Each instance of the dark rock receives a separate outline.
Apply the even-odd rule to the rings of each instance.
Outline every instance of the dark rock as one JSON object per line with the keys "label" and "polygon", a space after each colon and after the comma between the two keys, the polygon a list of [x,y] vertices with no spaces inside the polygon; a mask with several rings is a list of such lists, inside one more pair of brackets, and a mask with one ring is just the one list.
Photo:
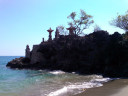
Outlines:
{"label": "dark rock", "polygon": [[104,76],[119,77],[128,77],[128,51],[128,40],[124,39],[123,40],[123,35],[122,35],[117,32],[111,35],[107,34],[109,33],[105,31],[97,31],[83,37],[77,36],[72,36],[70,35],[66,36],[62,36],[62,35],[58,38],[49,42],[44,42],[39,45],[34,45],[30,55],[28,56],[31,58],[22,58],[24,57],[14,59],[7,64],[7,67],[14,68],[21,68],[40,69],[61,70],[62,70],[70,72],[74,71],[77,72],[84,74],[103,74]]}

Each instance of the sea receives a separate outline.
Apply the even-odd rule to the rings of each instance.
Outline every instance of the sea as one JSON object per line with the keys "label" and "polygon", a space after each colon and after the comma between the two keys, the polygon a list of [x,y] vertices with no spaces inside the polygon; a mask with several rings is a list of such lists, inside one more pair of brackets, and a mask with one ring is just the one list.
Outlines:
{"label": "sea", "polygon": [[109,81],[112,79],[108,78],[103,78],[103,76],[101,75],[80,75],[74,72],[70,73],[65,72],[60,70],[51,71],[45,70],[35,70],[21,69],[23,70],[15,69],[11,69],[6,67],[6,64],[10,61],[16,58],[18,58],[21,56],[0,56],[0,96],[72,96],[80,93],[85,91],[90,88],[99,87],[103,86],[104,83]]}

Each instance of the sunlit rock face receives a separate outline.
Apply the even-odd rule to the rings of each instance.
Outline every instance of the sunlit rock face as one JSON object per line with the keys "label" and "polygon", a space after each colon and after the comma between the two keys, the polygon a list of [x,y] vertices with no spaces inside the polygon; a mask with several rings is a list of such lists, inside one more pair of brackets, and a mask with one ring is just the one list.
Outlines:
{"label": "sunlit rock face", "polygon": [[39,46],[40,45],[35,45],[34,44],[33,49],[31,53],[31,60],[30,64],[40,63],[44,61],[44,59],[42,58],[44,58],[42,53],[40,52],[38,52]]}

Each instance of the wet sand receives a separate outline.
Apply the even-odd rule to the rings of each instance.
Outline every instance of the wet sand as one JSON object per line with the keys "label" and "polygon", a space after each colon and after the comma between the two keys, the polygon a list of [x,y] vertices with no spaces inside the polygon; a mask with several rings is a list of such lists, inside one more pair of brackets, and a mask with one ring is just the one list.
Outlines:
{"label": "wet sand", "polygon": [[76,95],[74,96],[128,96],[128,79],[117,79],[119,80],[114,80],[104,84],[104,86],[90,89],[85,90],[84,92]]}

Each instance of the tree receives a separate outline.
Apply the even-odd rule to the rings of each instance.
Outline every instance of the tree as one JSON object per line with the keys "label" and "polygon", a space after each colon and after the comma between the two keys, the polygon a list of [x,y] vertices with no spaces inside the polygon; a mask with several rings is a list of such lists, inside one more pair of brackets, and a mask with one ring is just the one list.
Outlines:
{"label": "tree", "polygon": [[70,27],[71,26],[76,28],[76,29],[74,33],[76,34],[74,35],[79,35],[83,33],[83,31],[89,27],[92,23],[94,23],[93,19],[92,21],[92,16],[87,14],[84,10],[80,10],[80,17],[75,17],[77,16],[76,12],[73,12],[67,17],[71,19],[71,22],[68,23]]}
{"label": "tree", "polygon": [[100,31],[102,29],[97,25],[95,25],[94,28],[94,32]]}
{"label": "tree", "polygon": [[58,30],[60,35],[68,35],[68,31],[64,29],[66,28],[65,27],[61,25],[57,27]]}
{"label": "tree", "polygon": [[127,33],[128,29],[128,12],[127,10],[126,14],[122,15],[119,15],[113,20],[112,21],[110,24],[120,28],[126,31]]}

